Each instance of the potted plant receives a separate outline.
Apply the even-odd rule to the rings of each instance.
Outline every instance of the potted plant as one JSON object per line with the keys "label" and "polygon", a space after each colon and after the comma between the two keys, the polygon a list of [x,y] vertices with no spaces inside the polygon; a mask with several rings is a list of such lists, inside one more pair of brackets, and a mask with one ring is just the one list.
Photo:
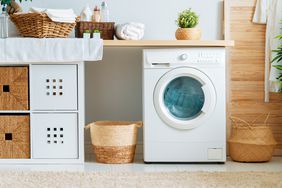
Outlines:
{"label": "potted plant", "polygon": [[[276,56],[273,58],[272,63],[282,63],[282,44],[275,50],[272,51],[276,53]],[[278,81],[280,85],[280,87],[279,91],[282,92],[282,64],[277,64],[272,66],[276,68],[279,70],[280,70],[280,74],[277,78]],[[282,34],[281,34],[277,36],[278,41],[279,40],[282,40]]]}
{"label": "potted plant", "polygon": [[96,28],[93,32],[93,38],[97,39],[101,39],[101,31],[97,29]]}
{"label": "potted plant", "polygon": [[[0,0],[1,4],[3,8],[2,10],[7,11],[8,14],[14,14],[12,13],[22,12],[22,9],[18,3],[14,0]],[[19,0],[20,4],[23,0]],[[24,0],[27,1],[28,1],[28,0]],[[33,0],[30,0],[31,1]]]}
{"label": "potted plant", "polygon": [[83,34],[83,38],[85,38],[90,39],[91,37],[91,30],[84,30]]}
{"label": "potted plant", "polygon": [[177,40],[200,40],[202,33],[201,29],[200,28],[196,28],[199,22],[199,16],[194,12],[190,9],[185,10],[180,13],[178,18],[176,21],[176,22],[179,27],[176,31],[175,35]]}

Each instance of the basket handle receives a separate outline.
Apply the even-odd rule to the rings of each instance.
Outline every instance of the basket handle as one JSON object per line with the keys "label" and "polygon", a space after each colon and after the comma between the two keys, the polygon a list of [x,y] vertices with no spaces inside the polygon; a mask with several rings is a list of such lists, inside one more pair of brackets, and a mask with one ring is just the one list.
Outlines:
{"label": "basket handle", "polygon": [[143,122],[141,121],[136,122],[134,123],[137,128],[141,128],[143,126]]}
{"label": "basket handle", "polygon": [[250,123],[253,124],[260,118],[266,116],[265,120],[264,121],[265,126],[270,116],[270,113],[266,114],[268,115],[264,114],[259,114],[261,115],[257,116],[257,118],[256,118]]}
{"label": "basket handle", "polygon": [[236,123],[238,122],[242,122],[247,125],[247,126],[251,128],[250,122],[249,124],[247,121],[246,121],[240,118],[231,116],[230,119],[235,125],[235,127],[239,127],[240,126]]}
{"label": "basket handle", "polygon": [[[134,125],[138,128],[141,128],[143,126],[143,122],[141,121],[137,121],[139,122],[135,122],[131,124]],[[95,125],[95,121],[94,123],[91,123],[85,126],[85,129],[90,129],[92,125]]]}
{"label": "basket handle", "polygon": [[90,123],[83,128],[87,129],[90,129],[93,124],[96,124],[94,123]]}

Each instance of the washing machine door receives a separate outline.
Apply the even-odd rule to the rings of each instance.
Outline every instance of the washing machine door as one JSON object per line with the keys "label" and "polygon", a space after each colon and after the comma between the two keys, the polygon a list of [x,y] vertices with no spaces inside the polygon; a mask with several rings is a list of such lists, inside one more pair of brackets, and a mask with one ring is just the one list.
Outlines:
{"label": "washing machine door", "polygon": [[213,112],[216,102],[216,94],[215,89],[211,81],[205,73],[193,68],[183,67],[174,69],[165,74],[158,82],[155,88],[154,95],[154,105],[157,112],[160,118],[168,125],[174,128],[181,129],[192,129],[197,127],[203,124]]}

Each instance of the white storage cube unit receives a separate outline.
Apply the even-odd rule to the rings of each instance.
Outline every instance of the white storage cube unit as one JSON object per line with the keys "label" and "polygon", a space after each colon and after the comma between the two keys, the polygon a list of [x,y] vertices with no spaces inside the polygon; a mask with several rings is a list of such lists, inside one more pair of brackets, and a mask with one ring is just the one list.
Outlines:
{"label": "white storage cube unit", "polygon": [[62,62],[57,64],[39,63],[24,64],[28,67],[29,73],[28,85],[29,91],[29,109],[20,111],[15,111],[3,112],[1,113],[18,114],[24,114],[30,117],[29,128],[30,126],[30,158],[15,159],[11,158],[0,159],[0,163],[7,164],[83,164],[84,160],[84,136],[85,116],[84,85],[84,62]]}
{"label": "white storage cube unit", "polygon": [[62,114],[59,113],[55,114],[31,114],[32,134],[32,157],[35,159],[78,159],[78,123],[77,114],[73,113],[67,114]]}
{"label": "white storage cube unit", "polygon": [[68,111],[77,110],[77,99],[78,101],[77,94],[78,90],[77,89],[77,65],[32,65],[31,70],[31,81],[30,79],[31,87],[31,109],[37,111],[44,111],[49,110],[54,111],[63,110]]}
{"label": "white storage cube unit", "polygon": [[[0,40],[0,46],[8,52],[0,53],[0,66],[7,67],[23,67],[24,71],[9,71],[1,76],[14,78],[12,80],[4,78],[3,87],[7,95],[4,96],[2,103],[13,106],[12,110],[3,108],[0,114],[6,117],[7,115],[18,116],[25,115],[24,126],[24,138],[19,140],[12,140],[10,128],[18,129],[14,124],[22,124],[22,118],[4,118],[6,122],[2,121],[2,125],[7,127],[7,139],[3,138],[7,146],[3,147],[2,153],[14,149],[15,151],[6,153],[20,153],[20,155],[1,155],[0,164],[38,164],[42,165],[49,164],[76,164],[80,165],[84,163],[84,137],[85,115],[85,106],[84,65],[85,61],[98,61],[102,59],[103,45],[103,40],[64,39],[48,39],[10,38]],[[15,85],[18,89],[14,93],[19,96],[13,97],[11,91],[11,84]],[[24,146],[23,150],[17,151],[16,145]],[[17,103],[15,99],[22,100]],[[21,133],[18,134],[21,138]]]}

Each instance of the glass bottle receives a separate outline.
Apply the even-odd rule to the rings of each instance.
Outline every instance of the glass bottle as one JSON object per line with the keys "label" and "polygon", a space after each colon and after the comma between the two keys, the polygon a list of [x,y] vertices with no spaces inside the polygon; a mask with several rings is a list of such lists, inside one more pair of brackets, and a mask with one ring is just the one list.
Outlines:
{"label": "glass bottle", "polygon": [[0,16],[0,38],[8,38],[8,27],[9,27],[8,23],[9,21],[9,17],[6,11],[6,5],[3,5],[2,10],[2,14]]}
{"label": "glass bottle", "polygon": [[104,1],[103,1],[101,5],[101,22],[109,22],[110,20],[109,15],[109,11],[107,3]]}

